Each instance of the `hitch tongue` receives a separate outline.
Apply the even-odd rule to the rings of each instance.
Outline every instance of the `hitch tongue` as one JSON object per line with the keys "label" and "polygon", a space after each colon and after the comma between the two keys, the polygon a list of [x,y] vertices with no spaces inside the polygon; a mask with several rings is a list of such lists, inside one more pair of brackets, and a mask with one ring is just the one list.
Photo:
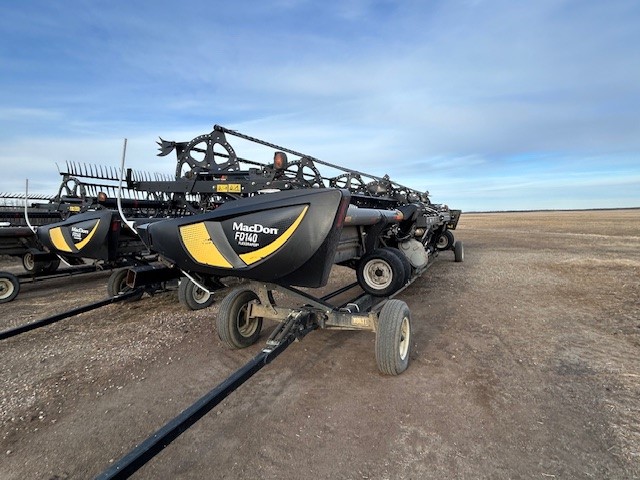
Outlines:
{"label": "hitch tongue", "polygon": [[263,351],[270,351],[285,341],[291,342],[309,333],[303,327],[311,315],[309,311],[302,310],[291,312],[284,321],[276,327],[269,337],[266,343],[267,345]]}

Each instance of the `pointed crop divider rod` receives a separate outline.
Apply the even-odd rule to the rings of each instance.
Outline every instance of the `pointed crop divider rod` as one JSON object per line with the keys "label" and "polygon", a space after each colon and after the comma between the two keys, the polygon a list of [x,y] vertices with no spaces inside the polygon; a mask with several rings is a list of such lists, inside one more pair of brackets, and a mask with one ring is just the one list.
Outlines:
{"label": "pointed crop divider rod", "polygon": [[134,222],[127,220],[123,212],[122,205],[122,190],[123,176],[126,154],[127,139],[125,138],[124,140],[122,157],[120,169],[119,181],[119,185],[117,199],[117,203],[118,211],[122,219],[133,232],[137,234]]}
{"label": "pointed crop divider rod", "polygon": [[28,183],[28,179],[26,179],[25,188],[24,214],[24,217],[28,227],[35,235],[36,231],[36,228],[30,223],[28,211],[28,196],[29,198],[28,189],[29,191]]}

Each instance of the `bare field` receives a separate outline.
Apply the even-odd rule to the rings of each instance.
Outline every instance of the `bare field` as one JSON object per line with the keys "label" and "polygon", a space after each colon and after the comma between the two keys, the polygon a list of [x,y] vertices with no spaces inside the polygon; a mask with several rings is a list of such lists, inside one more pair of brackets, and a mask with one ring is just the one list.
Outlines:
{"label": "bare field", "polygon": [[[387,377],[376,372],[373,333],[317,331],[295,344],[190,429],[136,474],[135,478],[397,479],[486,478],[600,478],[640,479],[640,210],[608,211],[463,214],[455,237],[465,242],[465,263],[454,263],[451,251],[441,254],[427,272],[399,296],[412,308],[413,344],[410,368],[399,377]],[[217,338],[214,322],[217,306],[191,313],[180,306],[173,291],[131,303],[111,306],[0,342],[0,479],[41,479],[89,478],[96,475],[254,356],[261,348],[273,325],[267,324],[260,343],[242,351],[227,350]],[[0,331],[106,296],[107,273],[24,287],[16,301],[0,305]],[[330,281],[337,286],[353,273],[336,268]]]}

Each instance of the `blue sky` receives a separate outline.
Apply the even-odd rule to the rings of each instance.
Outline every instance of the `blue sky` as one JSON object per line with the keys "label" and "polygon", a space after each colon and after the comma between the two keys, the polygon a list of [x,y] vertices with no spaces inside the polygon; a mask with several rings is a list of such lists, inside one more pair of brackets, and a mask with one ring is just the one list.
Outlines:
{"label": "blue sky", "polygon": [[[349,167],[393,179],[414,188],[431,192],[432,200],[466,210],[627,207],[640,205],[640,3],[634,0],[584,1],[451,0],[395,1],[346,0],[317,2],[298,0],[216,2],[208,1],[23,0],[0,3],[0,191],[23,192],[25,178],[29,178],[31,192],[54,193],[60,180],[55,165],[68,161],[119,165],[123,139],[128,138],[127,166],[143,170],[173,173],[173,159],[156,157],[156,137],[184,141],[209,131],[215,123]],[[235,143],[239,155],[253,157],[260,154]]]}

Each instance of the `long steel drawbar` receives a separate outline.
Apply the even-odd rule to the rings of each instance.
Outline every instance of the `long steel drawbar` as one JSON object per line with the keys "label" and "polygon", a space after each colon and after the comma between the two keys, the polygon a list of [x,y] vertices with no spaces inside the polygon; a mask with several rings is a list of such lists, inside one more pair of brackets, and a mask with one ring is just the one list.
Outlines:
{"label": "long steel drawbar", "polygon": [[134,290],[109,298],[81,306],[31,323],[10,329],[5,330],[0,332],[0,341],[32,330],[49,325],[58,321],[111,304],[126,300],[140,294],[139,290]]}
{"label": "long steel drawbar", "polygon": [[274,359],[296,340],[301,338],[311,331],[319,328],[317,324],[308,322],[311,316],[309,312],[301,311],[292,315],[272,333],[265,348],[249,362],[235,372],[213,389],[153,434],[106,470],[97,476],[95,480],[120,479],[128,478],[206,414],[260,370]]}

